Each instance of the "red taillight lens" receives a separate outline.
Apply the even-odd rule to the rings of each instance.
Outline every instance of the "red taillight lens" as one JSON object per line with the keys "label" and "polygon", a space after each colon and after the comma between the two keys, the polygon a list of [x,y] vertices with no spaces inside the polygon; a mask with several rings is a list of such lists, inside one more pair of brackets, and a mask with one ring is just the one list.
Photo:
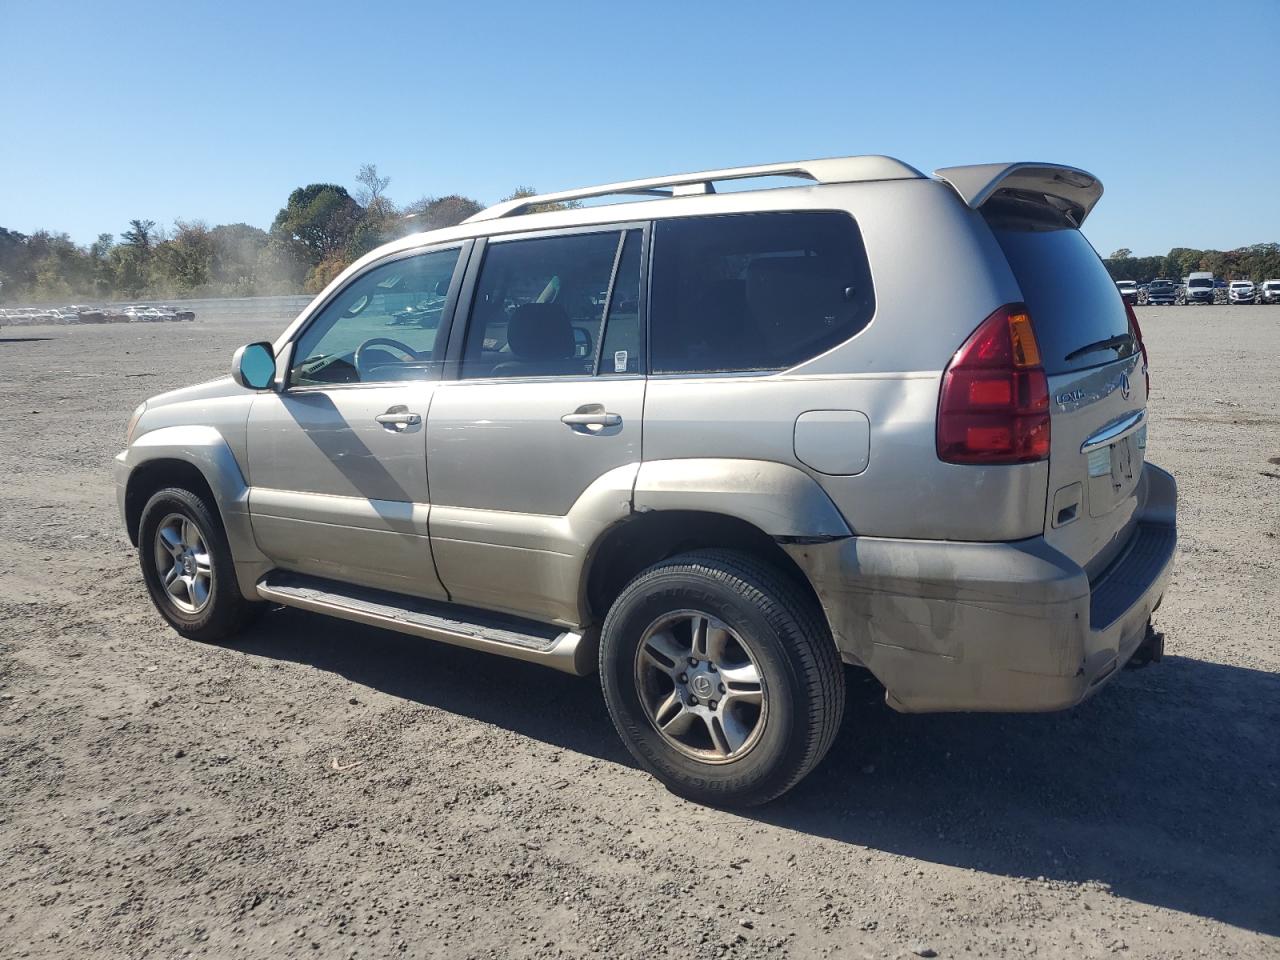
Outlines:
{"label": "red taillight lens", "polygon": [[943,375],[937,423],[937,450],[940,460],[953,463],[1009,464],[1032,462],[1048,458],[1050,443],[1049,389],[1029,313],[1024,304],[1009,304],[992,313],[957,351]]}
{"label": "red taillight lens", "polygon": [[1146,388],[1146,396],[1149,397],[1150,389],[1149,358],[1135,312],[1130,304],[1126,303],[1125,307],[1129,323],[1137,340],[1143,359],[1143,370]]}

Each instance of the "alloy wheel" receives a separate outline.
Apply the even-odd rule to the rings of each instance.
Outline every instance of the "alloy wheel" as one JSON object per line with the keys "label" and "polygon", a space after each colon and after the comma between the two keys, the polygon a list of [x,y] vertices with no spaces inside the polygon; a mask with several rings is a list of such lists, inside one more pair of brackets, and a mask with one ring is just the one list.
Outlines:
{"label": "alloy wheel", "polygon": [[156,529],[153,552],[155,569],[168,600],[176,609],[186,614],[198,614],[209,604],[213,586],[212,563],[204,533],[194,521],[181,513],[173,513],[166,516]]}
{"label": "alloy wheel", "polygon": [[661,617],[646,630],[636,651],[635,679],[642,706],[650,722],[666,742],[688,757],[707,763],[725,763],[741,758],[757,743],[767,721],[768,697],[764,677],[746,640],[727,624],[700,611],[682,611]]}

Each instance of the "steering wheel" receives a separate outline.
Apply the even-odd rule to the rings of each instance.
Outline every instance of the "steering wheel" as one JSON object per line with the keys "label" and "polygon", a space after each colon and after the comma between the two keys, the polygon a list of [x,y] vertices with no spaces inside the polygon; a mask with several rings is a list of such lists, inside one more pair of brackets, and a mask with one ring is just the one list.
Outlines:
{"label": "steering wheel", "polygon": [[415,361],[421,359],[420,355],[409,346],[395,339],[383,337],[374,337],[364,341],[356,348],[353,358],[353,363],[362,380],[364,379],[366,371],[362,362],[366,348],[377,346],[389,347],[400,351]]}

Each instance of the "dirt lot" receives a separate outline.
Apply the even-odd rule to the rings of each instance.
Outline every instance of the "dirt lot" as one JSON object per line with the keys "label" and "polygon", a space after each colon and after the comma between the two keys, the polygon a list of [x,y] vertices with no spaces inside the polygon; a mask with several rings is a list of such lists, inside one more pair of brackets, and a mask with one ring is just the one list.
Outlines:
{"label": "dirt lot", "polygon": [[869,956],[1208,957],[1280,955],[1280,316],[1280,308],[1142,308],[1154,369],[1150,458],[1175,472],[1181,486],[1181,558],[1157,623],[1169,640],[1164,664],[1123,675],[1089,704],[1058,716],[896,716],[856,676],[844,732],[824,764],[788,798],[748,815],[703,809],[674,798],[632,765],[611,729],[594,678],[581,679],[288,610],[269,613],[234,650],[182,641],[151,610],[117,517],[108,469],[133,406],[148,395],[222,373],[235,346],[279,329],[259,322],[0,330],[0,433],[5,487],[0,516],[0,956],[182,957]]}

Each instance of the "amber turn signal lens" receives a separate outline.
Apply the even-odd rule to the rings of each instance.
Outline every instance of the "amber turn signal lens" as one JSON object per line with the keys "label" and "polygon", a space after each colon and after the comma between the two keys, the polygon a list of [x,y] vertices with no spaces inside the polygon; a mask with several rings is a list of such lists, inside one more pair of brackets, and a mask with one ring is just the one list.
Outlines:
{"label": "amber turn signal lens", "polygon": [[1013,350],[1014,367],[1035,367],[1041,365],[1041,358],[1029,315],[1020,312],[1008,314],[1008,321]]}

